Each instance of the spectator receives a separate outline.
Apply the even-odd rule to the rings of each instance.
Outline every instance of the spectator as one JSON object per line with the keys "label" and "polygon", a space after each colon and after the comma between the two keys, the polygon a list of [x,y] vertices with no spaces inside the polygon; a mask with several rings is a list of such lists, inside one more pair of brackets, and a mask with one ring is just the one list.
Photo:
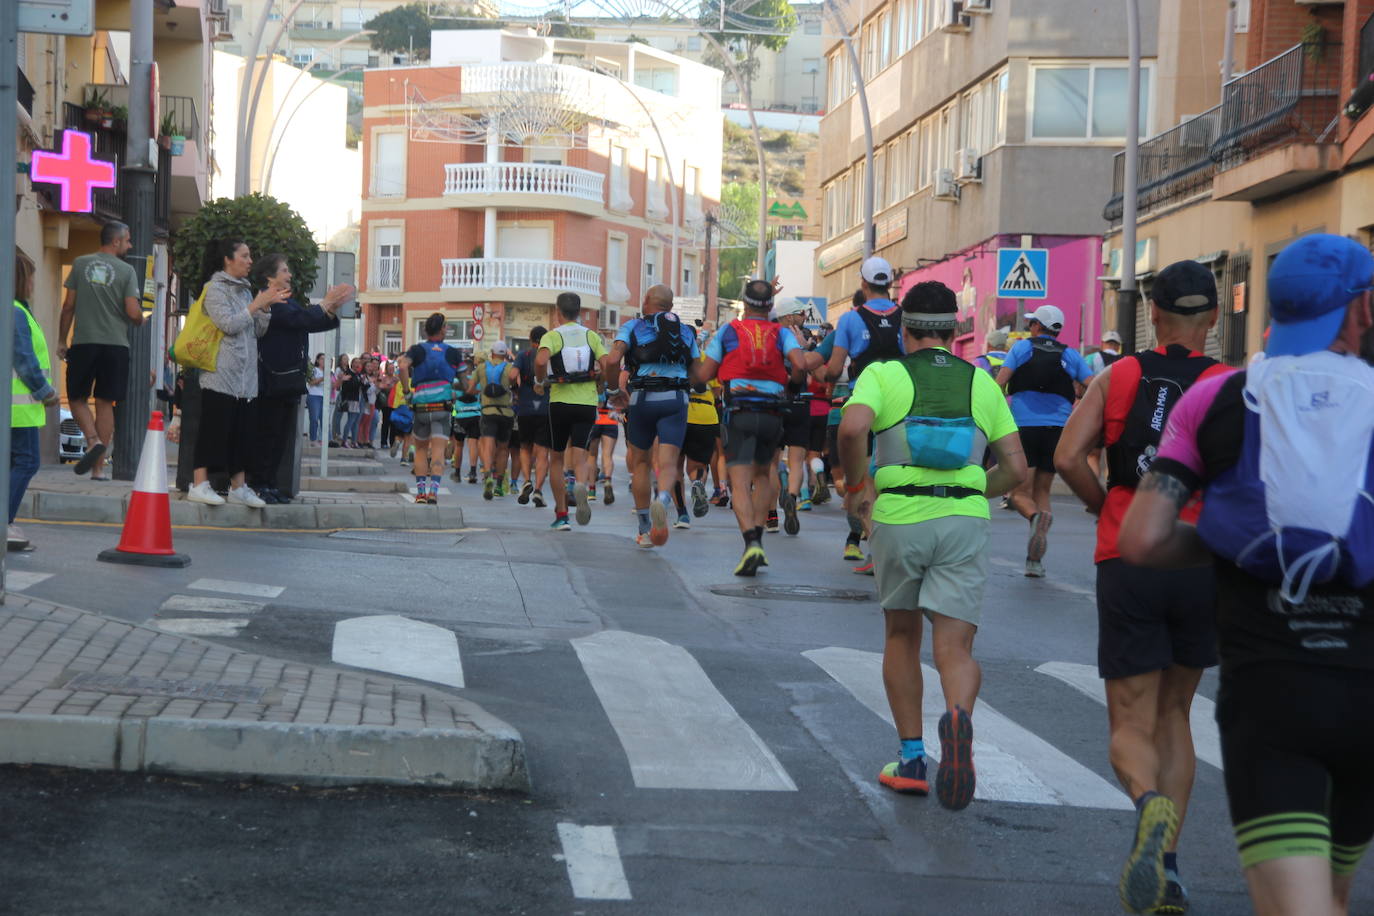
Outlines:
{"label": "spectator", "polygon": [[359,356],[352,359],[339,384],[339,396],[342,410],[346,416],[341,439],[344,448],[359,448],[357,439],[366,385],[363,358]]}
{"label": "spectator", "polygon": [[395,433],[391,425],[391,394],[398,381],[395,371],[395,363],[392,359],[383,364],[377,382],[378,394],[375,402],[381,418],[378,444],[378,448],[388,448],[392,444]]}
{"label": "spectator", "polygon": [[312,446],[321,445],[324,396],[328,376],[326,370],[326,358],[324,353],[320,352],[316,356],[311,368],[307,388],[307,404],[309,416],[309,441]]}
{"label": "spectator", "polygon": [[192,484],[187,500],[217,507],[227,501],[210,486],[209,476],[212,472],[228,474],[230,481],[227,502],[261,508],[266,504],[245,483],[245,473],[255,456],[258,380],[258,338],[268,331],[272,306],[287,300],[289,289],[268,288],[254,296],[248,277],[252,266],[251,252],[245,242],[235,239],[213,241],[207,256],[204,307],[207,317],[225,334],[220,342],[215,371],[200,372],[201,407]]}
{"label": "spectator", "polygon": [[340,446],[342,442],[342,430],[347,418],[346,406],[340,396],[340,390],[348,369],[350,362],[348,354],[342,353],[337,358],[330,380],[334,397],[334,410],[331,421],[331,428],[332,432],[330,444],[334,448]]}
{"label": "spectator", "polygon": [[[73,468],[77,474],[92,472],[92,479],[109,480],[104,457],[115,436],[115,403],[126,396],[129,365],[128,327],[143,324],[139,278],[135,270],[120,258],[131,248],[128,225],[113,221],[102,225],[99,251],[76,258],[64,284],[66,291],[60,315],[58,358],[67,361],[67,390],[70,409],[86,440],[86,452]],[[94,415],[87,402],[94,395]],[[65,344],[71,331],[71,347]]]}
{"label": "spectator", "polygon": [[9,550],[24,550],[30,547],[30,541],[15,524],[15,519],[28,485],[39,467],[39,428],[45,424],[46,408],[58,406],[59,397],[47,378],[50,362],[46,341],[40,326],[29,311],[28,302],[32,295],[35,270],[34,262],[21,252],[16,252],[13,351],[12,360],[16,375],[12,381],[11,442],[7,541]]}
{"label": "spectator", "polygon": [[[315,368],[308,363],[308,334],[334,329],[338,323],[336,309],[354,293],[351,286],[340,284],[328,290],[320,306],[305,306],[292,297],[271,306],[268,331],[258,344],[258,442],[249,483],[266,504],[290,503],[293,494],[281,492],[278,482],[278,471],[294,430],[302,393],[307,393],[307,373]],[[255,290],[283,291],[290,297],[292,276],[285,255],[271,252],[253,264],[252,285]]]}

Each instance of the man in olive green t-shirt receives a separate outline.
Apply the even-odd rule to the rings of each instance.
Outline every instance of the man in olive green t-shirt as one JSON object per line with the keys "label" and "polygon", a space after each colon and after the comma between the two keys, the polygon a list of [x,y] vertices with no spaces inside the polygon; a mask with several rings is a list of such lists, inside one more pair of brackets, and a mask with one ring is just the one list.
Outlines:
{"label": "man in olive green t-shirt", "polygon": [[[129,228],[125,224],[113,221],[102,225],[99,250],[76,258],[64,284],[67,291],[61,308],[58,357],[67,361],[67,394],[72,415],[85,436],[86,451],[74,468],[79,475],[91,470],[93,479],[109,479],[104,467],[106,454],[114,439],[114,404],[126,396],[129,366],[128,328],[143,323],[139,278],[134,268],[121,259],[131,247]],[[94,395],[94,415],[87,401]],[[65,345],[71,331],[71,346]]]}
{"label": "man in olive green t-shirt", "polygon": [[566,292],[557,296],[556,307],[565,323],[542,336],[535,360],[536,384],[549,389],[550,461],[549,477],[555,498],[555,519],[550,528],[557,531],[568,531],[568,495],[563,480],[565,450],[571,449],[570,459],[578,479],[572,491],[578,525],[587,525],[591,519],[589,493],[593,484],[586,459],[586,451],[597,416],[598,390],[597,380],[601,362],[608,352],[604,338],[577,323],[581,310],[581,299],[576,293]]}
{"label": "man in olive green t-shirt", "polygon": [[[889,702],[901,743],[899,759],[881,770],[879,783],[900,793],[928,794],[922,723],[923,684],[920,657],[924,615],[932,621],[932,649],[948,711],[939,719],[940,765],[935,782],[938,802],[955,811],[967,806],[974,793],[971,716],[982,675],[970,652],[980,619],[990,522],[987,497],[1007,492],[1028,475],[1018,431],[1002,393],[991,376],[947,351],[958,320],[956,296],[940,282],[913,285],[902,298],[901,317],[905,356],[865,367],[844,410],[838,434],[849,514],[874,520],[871,541],[878,595],[887,622],[883,667]],[[997,458],[997,465],[985,473],[982,464],[987,446]],[[870,480],[869,433],[873,433],[874,478]]]}

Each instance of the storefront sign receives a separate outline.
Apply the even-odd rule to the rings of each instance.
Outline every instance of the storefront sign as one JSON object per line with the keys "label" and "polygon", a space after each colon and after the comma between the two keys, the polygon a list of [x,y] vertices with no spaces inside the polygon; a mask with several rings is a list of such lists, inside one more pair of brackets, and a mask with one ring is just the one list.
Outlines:
{"label": "storefront sign", "polygon": [[1238,314],[1245,312],[1246,298],[1246,283],[1242,282],[1233,285],[1232,292],[1232,312]]}

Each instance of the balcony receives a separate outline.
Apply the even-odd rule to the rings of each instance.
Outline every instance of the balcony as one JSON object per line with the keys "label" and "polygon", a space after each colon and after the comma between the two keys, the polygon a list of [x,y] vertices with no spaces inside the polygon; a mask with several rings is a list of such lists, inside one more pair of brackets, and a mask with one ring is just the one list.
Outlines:
{"label": "balcony", "polygon": [[444,196],[453,198],[457,207],[483,207],[572,210],[589,215],[599,215],[603,207],[605,177],[599,173],[569,166],[535,163],[473,163],[445,165]]}
{"label": "balcony", "polygon": [[[159,98],[159,123],[153,125],[155,137],[160,131],[162,119],[170,119],[176,135],[184,137],[182,155],[170,156],[164,150],[160,157],[170,159],[170,170],[165,183],[170,215],[184,216],[195,213],[208,198],[208,163],[195,101],[192,97],[162,94]],[[93,84],[92,88],[99,90],[108,98],[111,105],[127,107],[129,91],[128,85]]]}
{"label": "balcony", "polygon": [[513,258],[476,258],[472,259],[442,259],[440,290],[461,293],[450,301],[475,301],[498,300],[552,304],[560,293],[571,291],[584,297],[584,308],[598,307],[602,268],[575,262]]}
{"label": "balcony", "polygon": [[[101,219],[127,221],[129,212],[128,189],[124,176],[127,136],[125,122],[112,121],[110,127],[86,120],[85,111],[81,106],[63,102],[63,129],[81,131],[92,135],[92,157],[115,164],[116,187],[108,189],[97,189],[92,194],[93,215]],[[166,150],[160,150],[155,184],[154,221],[157,227],[168,228],[171,206],[171,192],[172,158]],[[61,147],[61,136],[55,138],[55,145]]]}
{"label": "balcony", "polygon": [[[1182,201],[1200,193],[1211,191],[1216,165],[1210,152],[1219,130],[1221,106],[1217,106],[1140,144],[1138,159],[1138,208],[1141,213]],[[1111,223],[1119,222],[1123,214],[1124,184],[1124,150],[1115,156],[1113,195],[1104,209],[1104,217]]]}
{"label": "balcony", "polygon": [[1218,135],[1211,148],[1211,158],[1218,164],[1213,191],[1213,199],[1251,201],[1287,193],[1315,182],[1336,170],[1338,158],[1333,142],[1339,115],[1338,88],[1341,56],[1338,44],[1299,44],[1270,61],[1226,83],[1218,120]]}

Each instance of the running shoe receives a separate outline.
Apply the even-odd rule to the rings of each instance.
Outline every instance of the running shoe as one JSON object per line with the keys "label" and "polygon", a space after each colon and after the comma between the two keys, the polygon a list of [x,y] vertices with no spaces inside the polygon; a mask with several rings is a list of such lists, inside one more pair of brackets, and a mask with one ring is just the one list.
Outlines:
{"label": "running shoe", "polygon": [[598,495],[594,485],[588,488],[588,500],[593,502],[598,500]]}
{"label": "running shoe", "polygon": [[[784,517],[784,530],[787,535],[792,536],[799,534],[800,524],[797,515],[797,497],[790,493],[784,493],[781,499]],[[773,514],[770,519],[771,524],[776,525],[776,514]],[[776,526],[772,530],[777,531]]]}
{"label": "running shoe", "polygon": [[973,731],[970,716],[960,707],[956,706],[952,712],[947,712],[939,719],[938,734],[941,744],[941,757],[936,777],[936,796],[941,805],[950,810],[961,810],[967,807],[973,798],[976,782],[972,753]]}
{"label": "running shoe", "polygon": [[533,483],[527,480],[522,487],[519,495],[516,502],[521,505],[527,505],[534,491]]}
{"label": "running shoe", "polygon": [[1176,873],[1166,872],[1167,878],[1164,896],[1161,902],[1148,912],[1152,914],[1170,914],[1174,916],[1187,913],[1189,908],[1189,898],[1186,890],[1178,879]]}
{"label": "running shoe", "polygon": [[557,517],[550,526],[550,530],[554,531],[563,532],[571,531],[571,526],[567,517]]}
{"label": "running shoe", "polygon": [[611,480],[608,478],[604,481],[603,492],[603,501],[608,506],[613,505],[615,501],[615,496]]}
{"label": "running shoe", "polygon": [[208,505],[217,506],[225,504],[225,499],[216,492],[208,481],[192,485],[187,492],[186,501]]}
{"label": "running shoe", "polygon": [[1143,913],[1158,907],[1165,899],[1168,880],[1164,866],[1164,854],[1173,843],[1179,824],[1177,808],[1170,798],[1155,792],[1148,792],[1138,806],[1138,819],[1133,847],[1123,868],[1119,882],[1119,895],[1123,907],[1130,913]]}
{"label": "running shoe", "polygon": [[646,549],[651,549],[654,545],[648,533],[640,533],[636,535],[635,542],[636,546]]}
{"label": "running shoe", "polygon": [[495,482],[492,478],[488,477],[483,480],[483,499],[489,501],[493,499],[495,491]]}
{"label": "running shoe", "polygon": [[698,518],[704,517],[708,513],[710,506],[710,502],[707,497],[704,481],[697,480],[692,483],[691,490],[693,515]]}
{"label": "running shoe", "polygon": [[780,529],[779,526],[779,516],[775,509],[768,512],[765,527],[766,533],[778,533]]}
{"label": "running shoe", "polygon": [[928,795],[929,787],[927,776],[927,758],[923,755],[906,761],[895,761],[885,766],[878,776],[880,784],[902,794]]}
{"label": "running shoe", "polygon": [[1025,566],[1024,576],[1030,578],[1041,578],[1045,577],[1045,571],[1042,563],[1038,561],[1027,559]]}
{"label": "running shoe", "polygon": [[667,512],[665,505],[659,499],[653,499],[650,506],[650,516],[651,524],[649,535],[651,542],[656,546],[662,546],[667,542],[669,535]]}
{"label": "running shoe", "polygon": [[78,475],[86,474],[93,468],[106,451],[106,446],[102,443],[97,442],[88,449],[84,453],[74,466],[73,470]]}
{"label": "running shoe", "polygon": [[870,576],[874,576],[874,561],[870,555],[862,565],[853,568],[852,571],[855,574]]}
{"label": "running shoe", "polygon": [[[462,473],[460,468],[455,468],[449,477],[456,483],[462,483],[463,481]],[[405,464],[404,460],[401,464]]]}
{"label": "running shoe", "polygon": [[828,484],[818,479],[817,486],[812,496],[812,503],[815,505],[822,505],[828,503],[831,498],[831,493]]}
{"label": "running shoe", "polygon": [[858,538],[851,535],[846,541],[842,556],[845,561],[864,561],[865,555],[860,546]]}
{"label": "running shoe", "polygon": [[797,510],[807,512],[812,511],[813,501],[809,496],[803,495],[798,504]]}
{"label": "running shoe", "polygon": [[709,501],[714,505],[719,505],[724,495],[724,490],[718,486],[714,488],[714,489]]}
{"label": "running shoe", "polygon": [[1027,553],[1027,559],[1038,561],[1042,560],[1047,548],[1047,535],[1054,519],[1051,511],[1037,512],[1030,520],[1031,534],[1028,542]]}
{"label": "running shoe", "polygon": [[414,501],[416,505],[427,505],[427,499],[426,495],[422,492],[417,492],[416,496]]}
{"label": "running shoe", "polygon": [[534,507],[542,509],[547,505],[541,491],[537,489],[533,491],[532,498]]}
{"label": "running shoe", "polygon": [[691,522],[687,513],[681,513],[672,526],[677,529],[691,529]]}
{"label": "running shoe", "polygon": [[504,498],[507,494],[507,485],[504,477],[497,480],[495,488],[495,496],[499,498]]}
{"label": "running shoe", "polygon": [[753,542],[746,547],[739,562],[734,571],[734,575],[752,577],[760,567],[766,565],[766,556],[760,544]]}
{"label": "running shoe", "polygon": [[472,484],[476,484],[477,482],[476,469],[471,467],[467,476],[467,483]]}
{"label": "running shoe", "polygon": [[431,491],[426,493],[426,501],[427,505],[437,505],[438,502],[437,497],[437,492]]}
{"label": "running shoe", "polygon": [[397,454],[400,444],[399,440],[394,440],[390,443],[389,452],[390,457],[395,458]]}
{"label": "running shoe", "polygon": [[575,515],[578,525],[583,526],[589,524],[592,516],[592,511],[588,500],[589,494],[588,488],[584,484],[578,483],[572,489],[572,501],[575,505]]}
{"label": "running shoe", "polygon": [[261,509],[267,504],[250,488],[245,484],[229,491],[226,497],[226,501],[231,504],[245,505],[251,508]]}

